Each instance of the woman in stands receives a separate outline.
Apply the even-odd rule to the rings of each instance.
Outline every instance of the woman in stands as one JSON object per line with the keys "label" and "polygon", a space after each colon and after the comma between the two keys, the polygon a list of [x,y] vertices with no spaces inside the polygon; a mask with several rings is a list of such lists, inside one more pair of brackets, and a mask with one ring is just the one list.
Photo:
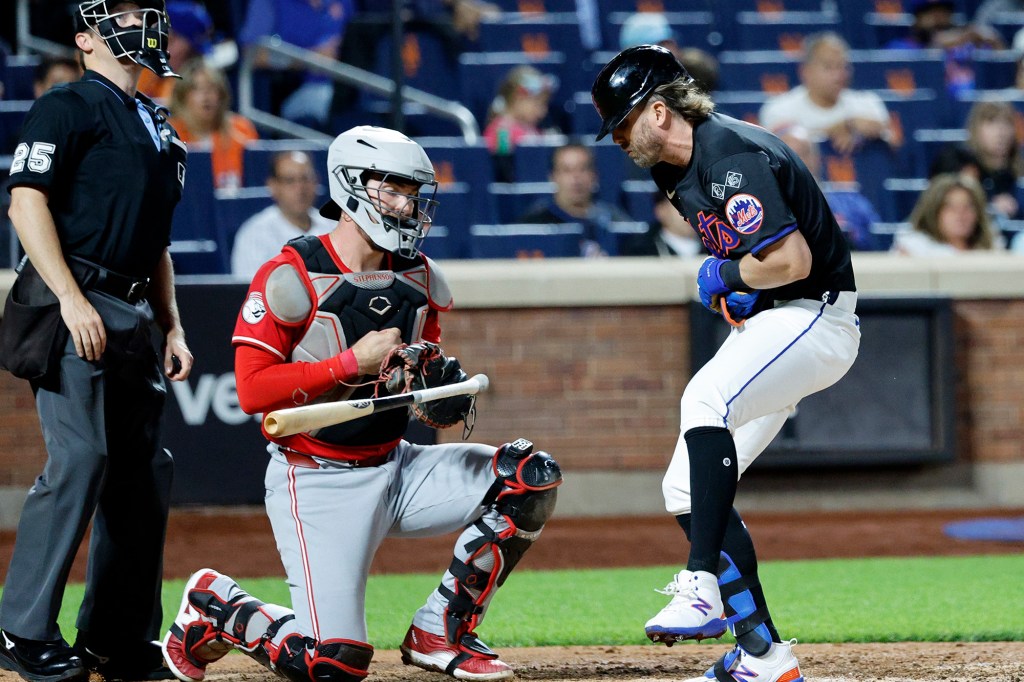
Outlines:
{"label": "woman in stands", "polygon": [[528,64],[512,68],[502,82],[489,112],[489,120],[483,134],[488,147],[495,160],[496,180],[510,182],[515,181],[512,158],[515,148],[523,141],[542,134],[540,124],[548,114],[550,97],[557,85],[554,77],[543,73]]}
{"label": "woman in stands", "polygon": [[215,188],[237,189],[242,185],[243,155],[245,146],[249,141],[257,139],[258,135],[252,122],[238,114],[230,112],[231,94],[227,79],[219,69],[206,65],[200,60],[192,60],[181,71],[182,80],[174,89],[171,100],[172,124],[191,150],[210,150]]}
{"label": "woman in stands", "polygon": [[1004,249],[1002,237],[993,230],[991,221],[987,213],[984,193],[978,181],[967,175],[950,173],[936,176],[920,197],[910,217],[912,230],[895,234],[892,250],[897,253],[914,256],[933,256],[954,255],[970,251],[994,251]]}
{"label": "woman in stands", "polygon": [[972,106],[966,124],[968,136],[965,144],[945,148],[934,161],[929,174],[965,172],[977,177],[986,195],[991,211],[999,217],[1010,219],[1018,219],[1021,213],[1016,194],[1017,180],[1024,172],[1020,151],[1021,141],[1018,137],[1016,125],[1016,111],[1011,103],[1003,101],[979,101]]}

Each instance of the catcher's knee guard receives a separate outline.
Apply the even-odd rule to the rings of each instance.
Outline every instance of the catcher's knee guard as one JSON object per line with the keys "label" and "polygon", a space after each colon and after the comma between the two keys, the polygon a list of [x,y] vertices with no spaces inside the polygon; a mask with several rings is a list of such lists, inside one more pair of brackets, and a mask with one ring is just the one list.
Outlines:
{"label": "catcher's knee guard", "polygon": [[332,639],[317,643],[311,638],[294,634],[285,638],[276,650],[270,652],[274,670],[292,682],[359,682],[367,676],[368,668],[374,652],[373,647],[367,643],[343,639]]}
{"label": "catcher's knee guard", "polygon": [[738,643],[754,656],[760,656],[767,652],[772,642],[772,637],[766,623],[767,615],[756,605],[748,579],[743,576],[727,553],[721,552],[719,565],[718,578],[719,587],[725,608],[728,624],[731,631]]}
{"label": "catcher's knee guard", "polygon": [[484,504],[493,508],[505,521],[508,527],[500,532],[493,529],[481,519],[474,524],[481,536],[464,546],[469,555],[465,561],[454,558],[448,570],[455,578],[455,590],[448,590],[442,583],[441,590],[448,599],[445,620],[446,638],[453,644],[459,642],[462,635],[474,629],[495,588],[501,586],[529,547],[539,536],[544,525],[553,512],[557,494],[556,488],[563,480],[557,461],[545,452],[533,453],[533,443],[521,438],[498,448],[492,464],[496,479],[484,499]]}

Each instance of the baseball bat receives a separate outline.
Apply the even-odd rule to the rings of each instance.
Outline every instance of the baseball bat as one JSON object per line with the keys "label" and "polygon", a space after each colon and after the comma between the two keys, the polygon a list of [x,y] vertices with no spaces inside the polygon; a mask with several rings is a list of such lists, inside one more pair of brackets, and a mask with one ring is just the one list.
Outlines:
{"label": "baseball bat", "polygon": [[267,414],[264,419],[264,427],[270,436],[286,436],[343,423],[379,412],[461,395],[473,395],[486,390],[489,385],[489,378],[483,374],[477,374],[467,380],[461,382],[384,397],[368,399],[330,402],[276,410]]}

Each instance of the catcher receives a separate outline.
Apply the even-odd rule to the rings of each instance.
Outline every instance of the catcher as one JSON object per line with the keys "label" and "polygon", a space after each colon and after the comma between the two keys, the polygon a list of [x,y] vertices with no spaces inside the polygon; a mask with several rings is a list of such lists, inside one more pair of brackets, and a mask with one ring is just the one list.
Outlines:
{"label": "catcher", "polygon": [[[512,670],[475,635],[492,597],[539,534],[553,510],[561,474],[556,461],[523,438],[499,447],[462,443],[421,446],[402,440],[409,421],[405,410],[392,410],[311,432],[270,439],[266,479],[266,506],[291,591],[292,609],[260,602],[226,576],[205,568],[190,577],[176,618],[162,645],[170,669],[184,682],[203,680],[206,666],[237,647],[280,675],[294,681],[353,682],[366,677],[372,653],[363,611],[367,576],[375,552],[385,537],[424,537],[462,529],[448,570],[414,617],[401,647],[404,662],[466,680],[497,680],[512,677]],[[436,265],[417,250],[431,224],[436,184],[432,164],[419,144],[396,131],[362,125],[339,135],[329,147],[330,200],[320,213],[339,222],[329,235],[296,238],[257,272],[235,328],[237,394],[244,410],[252,414],[316,401],[358,398],[447,384],[468,378],[456,358],[446,357],[440,347],[439,312],[451,310],[453,300]],[[461,396],[416,406],[417,418],[439,428],[473,421],[474,399]]]}

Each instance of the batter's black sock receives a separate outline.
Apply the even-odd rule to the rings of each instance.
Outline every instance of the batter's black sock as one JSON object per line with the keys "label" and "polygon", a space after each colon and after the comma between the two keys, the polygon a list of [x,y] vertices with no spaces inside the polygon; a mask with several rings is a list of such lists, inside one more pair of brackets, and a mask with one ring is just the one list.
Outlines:
{"label": "batter's black sock", "polygon": [[691,546],[687,569],[691,571],[702,571],[717,574],[724,536],[735,497],[737,485],[738,467],[734,441],[728,429],[717,427],[698,427],[689,430],[684,434],[690,462],[691,524],[690,532]]}

